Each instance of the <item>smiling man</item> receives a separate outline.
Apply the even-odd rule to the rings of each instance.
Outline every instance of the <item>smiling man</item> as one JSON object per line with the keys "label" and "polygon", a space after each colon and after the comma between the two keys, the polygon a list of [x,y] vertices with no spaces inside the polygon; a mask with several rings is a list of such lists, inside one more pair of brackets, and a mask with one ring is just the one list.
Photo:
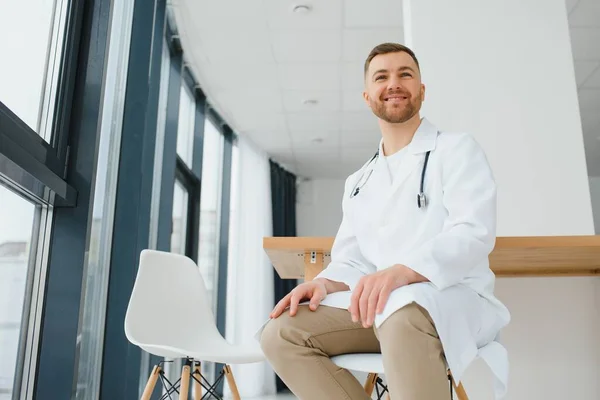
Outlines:
{"label": "smiling man", "polygon": [[343,218],[331,252],[331,263],[313,281],[302,283],[277,304],[261,335],[261,345],[275,371],[299,399],[369,399],[362,386],[351,373],[336,366],[329,357],[351,353],[381,353],[391,398],[399,400],[445,400],[451,398],[447,375],[448,367],[457,381],[468,366],[478,355],[486,360],[499,380],[497,398],[505,393],[507,364],[506,351],[495,339],[510,318],[508,310],[493,296],[495,276],[489,268],[488,257],[494,246],[496,235],[496,184],[484,152],[470,134],[442,132],[419,114],[425,95],[418,60],[410,49],[399,44],[386,43],[373,48],[365,63],[365,102],[376,117],[382,136],[377,153],[346,180],[342,204]]}

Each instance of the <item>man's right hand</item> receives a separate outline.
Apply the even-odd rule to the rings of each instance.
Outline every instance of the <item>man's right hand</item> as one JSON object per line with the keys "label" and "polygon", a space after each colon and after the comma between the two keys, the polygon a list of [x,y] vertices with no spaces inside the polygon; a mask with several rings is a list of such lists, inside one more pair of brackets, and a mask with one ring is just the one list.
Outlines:
{"label": "man's right hand", "polygon": [[270,318],[277,318],[284,312],[287,307],[290,307],[290,316],[295,316],[297,312],[299,303],[310,299],[310,304],[309,306],[312,311],[315,311],[321,302],[328,294],[326,284],[326,282],[320,279],[316,279],[311,281],[302,283],[295,288],[287,295],[282,299],[277,304],[270,315]]}

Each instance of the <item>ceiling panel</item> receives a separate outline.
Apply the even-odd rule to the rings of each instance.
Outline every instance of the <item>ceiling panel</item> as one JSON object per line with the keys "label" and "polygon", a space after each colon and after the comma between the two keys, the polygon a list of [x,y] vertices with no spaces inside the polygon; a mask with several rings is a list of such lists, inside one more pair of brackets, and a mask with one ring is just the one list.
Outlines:
{"label": "ceiling panel", "polygon": [[301,30],[275,30],[271,31],[271,35],[273,46],[273,51],[276,61],[281,63],[294,62],[338,62],[341,55],[341,30],[313,30],[309,31]]}
{"label": "ceiling panel", "polygon": [[371,50],[380,43],[389,42],[403,43],[403,32],[401,27],[384,29],[379,28],[365,29],[345,29],[343,32],[343,47],[342,60],[346,62],[364,62]]}
{"label": "ceiling panel", "polygon": [[279,154],[292,152],[292,144],[290,139],[286,132],[275,132],[261,131],[260,133],[256,132],[251,134],[245,134],[263,150],[265,146],[269,147],[271,152]]}
{"label": "ceiling panel", "polygon": [[272,29],[296,29],[300,30],[325,29],[339,29],[342,25],[342,0],[312,1],[302,2],[301,4],[306,5],[311,9],[307,12],[293,12],[294,7],[300,3],[278,0],[265,0],[265,4],[268,26]]}
{"label": "ceiling panel", "polygon": [[600,89],[580,89],[578,93],[579,93],[579,101],[581,109],[588,109],[595,110],[600,112],[599,105],[600,107]]}
{"label": "ceiling panel", "polygon": [[[582,125],[584,132],[585,136],[589,136],[594,133],[594,137],[600,136],[600,132],[597,131],[600,130],[600,113],[595,109],[582,109],[581,112]],[[595,132],[599,132],[596,135]]]}
{"label": "ceiling panel", "polygon": [[202,74],[206,76],[210,77],[211,88],[216,90],[225,89],[250,90],[253,89],[267,89],[278,90],[280,86],[279,82],[277,65],[273,63],[266,63],[259,60],[255,64],[247,63],[231,63],[227,62],[216,64],[202,63]]}
{"label": "ceiling panel", "polygon": [[360,148],[367,147],[371,149],[377,149],[381,140],[381,134],[378,129],[371,129],[373,130],[357,131],[341,131],[340,141],[342,148]]}
{"label": "ceiling panel", "polygon": [[364,111],[369,109],[365,102],[363,96],[363,90],[357,90],[353,91],[343,91],[342,107],[343,111]]}
{"label": "ceiling panel", "polygon": [[344,112],[342,120],[342,131],[370,131],[372,130],[379,131],[379,127],[377,121],[377,117],[370,111],[366,111],[362,112]]}
{"label": "ceiling panel", "polygon": [[336,91],[340,91],[340,65],[337,63],[317,63],[313,64],[301,63],[295,64],[279,64],[278,71],[280,85],[283,90],[309,90]]}
{"label": "ceiling panel", "polygon": [[[364,86],[364,60],[359,62],[343,63],[341,67],[342,84],[343,90],[363,90]],[[367,55],[365,53],[364,58],[366,59]]]}
{"label": "ceiling panel", "polygon": [[222,30],[228,26],[232,31],[249,28],[262,28],[267,26],[267,21],[263,6],[263,0],[221,0],[213,1],[177,1],[176,6],[181,7],[187,10],[187,14],[193,15],[193,21],[195,26],[200,26],[208,30]]}
{"label": "ceiling panel", "polygon": [[[588,79],[584,83],[583,87],[588,88],[593,88],[600,89],[600,62],[597,62],[598,66]],[[599,114],[600,112],[600,104],[598,108],[599,110]]]}
{"label": "ceiling panel", "polygon": [[237,132],[242,133],[251,131],[260,132],[268,131],[283,132],[287,132],[287,127],[284,114],[280,113],[260,113],[250,109],[238,110],[234,113],[232,113],[232,120],[235,121],[231,123]]}
{"label": "ceiling panel", "polygon": [[600,60],[600,28],[571,28],[571,37],[574,60]]}
{"label": "ceiling panel", "polygon": [[386,27],[403,25],[403,1],[393,0],[379,0],[373,2],[362,0],[345,0],[344,5],[344,26],[348,28],[363,27]]}
{"label": "ceiling panel", "polygon": [[216,98],[220,105],[229,109],[232,113],[243,112],[250,110],[261,113],[276,112],[281,112],[283,109],[279,90],[269,89],[239,90],[241,89],[223,89],[221,90],[216,90],[211,94]]}
{"label": "ceiling panel", "polygon": [[336,112],[341,110],[341,105],[340,92],[336,91],[297,90],[287,90],[283,92],[283,102],[285,111],[294,112]]}
{"label": "ceiling panel", "polygon": [[[317,151],[321,151],[324,149],[330,150],[333,148],[339,148],[340,144],[340,132],[336,130],[329,131],[325,130],[310,130],[312,131],[300,132],[294,132],[291,136],[291,142],[294,147],[295,151],[306,153],[313,150]],[[316,139],[320,139],[317,142]]]}
{"label": "ceiling panel", "polygon": [[580,0],[569,16],[569,25],[572,27],[600,27],[600,1],[596,0]]}
{"label": "ceiling panel", "polygon": [[290,132],[293,137],[295,133],[301,133],[313,131],[335,131],[339,130],[340,122],[340,113],[291,113],[287,115],[287,120]]}
{"label": "ceiling panel", "polygon": [[358,169],[372,158],[378,149],[378,144],[374,147],[368,146],[364,146],[348,148],[342,148],[340,153],[342,162],[347,163],[354,165],[354,170]]}
{"label": "ceiling panel", "polygon": [[202,29],[197,31],[197,35],[190,37],[193,42],[196,36],[202,38],[201,44],[194,44],[194,51],[199,51],[205,54],[210,63],[220,64],[228,62],[242,65],[246,63],[254,64],[259,60],[266,63],[274,63],[275,61],[271,47],[269,34],[267,29],[246,29],[242,36],[237,30],[224,30],[224,28],[212,30]]}
{"label": "ceiling panel", "polygon": [[600,65],[600,61],[575,61],[574,66],[575,64],[575,70],[577,86],[580,87],[591,75]]}
{"label": "ceiling panel", "polygon": [[570,13],[572,12],[577,4],[580,0],[566,0],[567,11]]}

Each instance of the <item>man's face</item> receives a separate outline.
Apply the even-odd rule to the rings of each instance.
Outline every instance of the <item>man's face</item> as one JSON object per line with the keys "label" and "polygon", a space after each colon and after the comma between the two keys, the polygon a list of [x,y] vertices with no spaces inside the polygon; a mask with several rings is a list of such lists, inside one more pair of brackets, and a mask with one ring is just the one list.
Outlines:
{"label": "man's face", "polygon": [[416,64],[410,55],[403,51],[378,55],[371,60],[365,79],[365,89],[363,96],[368,105],[376,116],[389,123],[402,123],[409,120],[418,113],[424,100],[425,88],[421,81],[420,73]]}

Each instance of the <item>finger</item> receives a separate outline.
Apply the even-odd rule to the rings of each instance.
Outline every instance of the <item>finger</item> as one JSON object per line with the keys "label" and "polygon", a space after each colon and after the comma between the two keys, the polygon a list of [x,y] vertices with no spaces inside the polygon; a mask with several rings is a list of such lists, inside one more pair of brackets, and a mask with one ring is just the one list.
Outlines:
{"label": "finger", "polygon": [[364,283],[361,279],[357,285],[352,294],[351,299],[350,311],[352,319],[354,323],[358,322],[360,316],[358,303],[364,287]]}
{"label": "finger", "polygon": [[316,290],[313,293],[313,295],[310,300],[310,306],[309,306],[312,311],[316,310],[320,303],[323,299],[324,297],[323,295],[320,291]]}
{"label": "finger", "polygon": [[291,292],[279,301],[273,310],[270,315],[270,318],[276,318],[280,315],[281,315],[287,306],[289,306],[291,296]]}
{"label": "finger", "polygon": [[373,326],[372,325],[375,317],[375,313],[381,289],[377,286],[373,288],[368,299],[368,307],[367,311],[366,322],[367,327]]}
{"label": "finger", "polygon": [[389,298],[389,296],[391,292],[390,286],[386,284],[387,285],[384,285],[380,293],[379,298],[377,305],[377,314],[381,314],[382,313]]}
{"label": "finger", "polygon": [[359,305],[360,319],[363,325],[363,327],[366,327],[367,318],[368,310],[368,302],[372,289],[372,285],[370,284],[366,284],[364,289],[359,300]]}
{"label": "finger", "polygon": [[297,312],[299,303],[302,299],[303,295],[298,292],[296,292],[291,296],[290,305],[290,316],[295,316]]}

